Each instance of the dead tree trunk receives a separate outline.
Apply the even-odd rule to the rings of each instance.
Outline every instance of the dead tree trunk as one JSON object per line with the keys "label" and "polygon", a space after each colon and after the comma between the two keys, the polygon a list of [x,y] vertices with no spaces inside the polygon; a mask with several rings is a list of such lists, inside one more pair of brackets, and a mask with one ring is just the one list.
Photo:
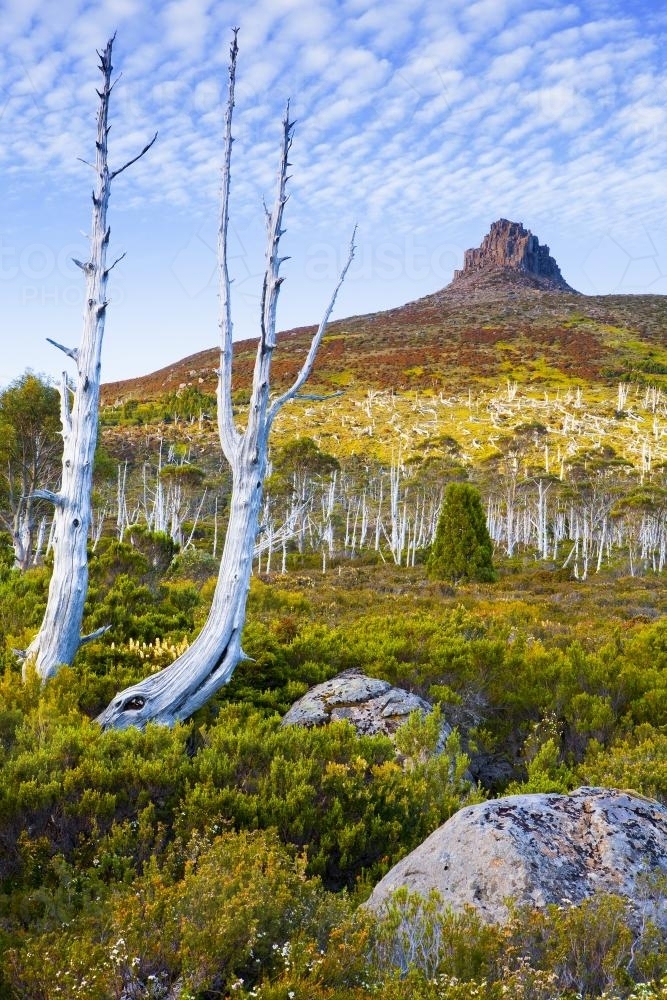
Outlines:
{"label": "dead tree trunk", "polygon": [[97,720],[105,728],[144,727],[149,722],[171,725],[190,716],[230,679],[243,654],[241,638],[267,465],[269,432],[276,415],[289,400],[295,397],[310,373],[331,312],[354,253],[354,236],[347,260],[322,321],[311,342],[308,354],[292,386],[271,402],[270,397],[271,358],[276,344],[276,309],[281,282],[279,247],[286,194],[288,159],[293,129],[288,106],[284,121],[276,201],[271,212],[267,212],[267,254],[262,296],[261,329],[256,356],[247,426],[241,434],[233,421],[231,389],[232,353],[232,329],[227,244],[232,136],[237,40],[235,30],[231,51],[228,100],[226,108],[221,193],[221,213],[218,243],[221,351],[217,401],[219,434],[222,450],[232,469],[232,489],[229,520],[215,593],[206,623],[191,647],[168,667],[118,694]]}
{"label": "dead tree trunk", "polygon": [[45,615],[40,629],[25,654],[26,665],[33,661],[40,677],[45,680],[56,674],[61,665],[70,664],[81,644],[99,635],[100,630],[90,636],[80,636],[88,582],[87,544],[91,520],[91,492],[94,455],[97,436],[102,345],[107,305],[106,291],[108,275],[120,258],[108,267],[106,261],[110,232],[107,223],[107,210],[112,180],[147,152],[156,137],[134,158],[117,170],[109,171],[107,153],[109,101],[112,90],[112,37],[99,55],[103,83],[99,95],[95,165],[96,183],[92,198],[93,203],[90,260],[86,263],[75,261],[85,275],[86,286],[83,333],[79,348],[68,348],[51,341],[75,362],[77,371],[73,403],[70,408],[70,390],[65,372],[60,386],[63,447],[61,486],[58,492],[36,491],[34,495],[50,501],[55,507],[53,540],[54,562]]}

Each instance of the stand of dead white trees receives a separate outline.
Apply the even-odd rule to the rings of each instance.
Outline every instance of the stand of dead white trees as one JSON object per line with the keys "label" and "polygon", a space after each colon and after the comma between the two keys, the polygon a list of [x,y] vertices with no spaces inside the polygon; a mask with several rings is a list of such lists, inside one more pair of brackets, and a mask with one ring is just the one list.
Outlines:
{"label": "stand of dead white trees", "polygon": [[[341,461],[339,467],[325,473],[292,472],[286,486],[275,492],[265,489],[254,553],[254,570],[259,573],[287,572],[291,554],[298,560],[315,555],[323,572],[334,562],[368,556],[399,565],[414,566],[434,539],[447,477],[402,461],[398,452],[390,465]],[[510,461],[482,488],[489,531],[497,552],[505,556],[531,556],[537,561],[570,569],[580,579],[613,564],[632,575],[663,571],[667,565],[667,492],[656,478],[654,485],[642,484],[639,472],[620,478],[612,471],[600,470],[581,482],[564,474],[563,479],[545,472],[524,478],[516,461]],[[157,518],[159,492],[146,484],[158,484],[159,455],[154,466],[135,481],[132,503],[126,498],[126,466],[119,467],[119,480],[124,483],[118,510],[117,537],[135,524],[170,533],[169,518]],[[216,553],[219,527],[224,525],[216,494],[193,490],[180,525],[185,547],[194,546]]]}
{"label": "stand of dead white trees", "polygon": [[91,527],[91,493],[94,458],[97,440],[102,343],[108,302],[106,292],[109,273],[121,258],[107,266],[107,252],[110,236],[107,213],[112,181],[147,152],[157,136],[135,157],[116,170],[110,170],[108,164],[108,121],[110,97],[116,81],[112,82],[112,37],[99,55],[102,86],[99,95],[95,163],[90,165],[95,173],[90,241],[90,258],[87,262],[75,261],[84,274],[86,285],[83,332],[79,348],[70,348],[49,340],[76,364],[73,395],[65,372],[60,385],[63,449],[61,482],[58,491],[38,489],[31,495],[50,502],[54,509],[51,543],[54,561],[45,614],[40,629],[24,654],[26,666],[33,663],[42,680],[52,677],[63,664],[70,664],[81,645],[103,633],[104,629],[87,636],[80,635],[88,583],[87,545]]}
{"label": "stand of dead white trees", "polygon": [[187,651],[166,668],[119,693],[97,719],[104,728],[144,727],[149,721],[170,725],[191,715],[230,679],[237,665],[244,656],[240,643],[263,497],[263,484],[267,468],[269,435],[274,419],[286,403],[295,397],[310,374],[335,301],[354,254],[354,236],[344,268],[299,373],[289,389],[272,400],[270,393],[272,356],[276,345],[276,310],[281,283],[280,268],[285,259],[279,253],[293,127],[288,107],[284,118],[276,197],[272,210],[267,212],[267,247],[258,344],[246,428],[241,432],[235,425],[232,406],[232,328],[228,258],[228,225],[237,40],[235,31],[231,50],[228,98],[226,108],[221,193],[221,212],[218,239],[221,350],[217,402],[217,416],[220,445],[233,473],[228,524],[212,606],[203,629]]}

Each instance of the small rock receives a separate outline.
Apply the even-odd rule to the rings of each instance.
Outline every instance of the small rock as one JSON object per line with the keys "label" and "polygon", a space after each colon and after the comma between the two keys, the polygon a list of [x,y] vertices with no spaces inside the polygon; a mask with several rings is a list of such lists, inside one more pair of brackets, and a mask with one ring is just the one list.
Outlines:
{"label": "small rock", "polygon": [[[432,705],[424,699],[410,692],[394,687],[384,680],[372,678],[353,668],[311,689],[289,709],[282,721],[282,725],[318,726],[346,718],[355,728],[360,735],[393,735],[416,709],[427,715],[432,709]],[[451,732],[451,727],[443,722],[441,746]]]}

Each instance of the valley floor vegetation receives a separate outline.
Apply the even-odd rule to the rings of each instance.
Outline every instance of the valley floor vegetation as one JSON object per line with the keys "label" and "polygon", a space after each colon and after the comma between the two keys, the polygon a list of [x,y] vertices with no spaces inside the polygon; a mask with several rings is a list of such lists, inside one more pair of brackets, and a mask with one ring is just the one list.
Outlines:
{"label": "valley floor vegetation", "polygon": [[[104,409],[96,460],[86,632],[111,627],[44,687],[34,675],[23,684],[15,650],[25,649],[42,620],[51,570],[48,507],[21,504],[35,440],[41,447],[38,487],[54,487],[56,420],[46,421],[39,439],[29,421],[35,397],[49,411],[56,397],[27,376],[0,396],[1,460],[12,475],[0,477],[0,611],[0,996],[14,1000],[256,997],[265,1000],[524,998],[667,998],[667,949],[650,922],[631,933],[623,900],[610,896],[540,913],[516,911],[503,929],[483,926],[473,913],[442,914],[436,902],[399,893],[383,917],[372,917],[361,905],[380,876],[462,806],[505,793],[567,791],[583,784],[627,788],[667,803],[667,670],[664,397],[659,386],[567,386],[538,396],[513,383],[458,395],[351,390],[334,403],[302,401],[277,426],[243,638],[247,658],[208,705],[176,727],[104,733],[93,720],[115,693],[175,660],[201,631],[211,601],[227,517],[228,476],[219,459],[211,399],[193,385],[147,403],[130,400]],[[345,722],[314,730],[280,726],[281,716],[309,687],[353,666],[418,693],[455,727],[443,755],[434,755],[437,716],[412,720],[398,738],[401,755],[385,737],[359,738]],[[482,570],[468,573],[455,534],[432,547],[448,483],[469,515]],[[655,901],[667,895],[659,884],[646,888]],[[247,397],[235,391],[241,421]]]}
{"label": "valley floor vegetation", "polygon": [[[658,573],[635,577],[605,571],[585,581],[526,556],[496,557],[497,582],[452,584],[427,576],[426,568],[346,559],[327,566],[292,553],[289,571],[253,577],[243,644],[248,657],[222,691],[187,724],[105,733],[91,720],[116,690],[171,661],[201,628],[214,583],[213,557],[197,548],[178,552],[170,536],[142,530],[119,539],[102,535],[91,555],[87,625],[112,624],[107,637],[82,648],[76,662],[43,688],[34,676],[24,685],[12,649],[23,645],[43,614],[49,564],[19,572],[7,537],[0,572],[2,675],[0,683],[0,994],[14,1000],[243,997],[283,1000],[487,998],[620,997],[647,1000],[667,996],[667,952],[649,921],[638,937],[629,932],[622,899],[608,897],[542,913],[516,912],[506,928],[485,928],[472,913],[440,915],[434,901],[399,895],[381,920],[358,908],[378,878],[463,805],[506,792],[568,790],[582,784],[624,787],[667,802],[667,633],[663,579]],[[345,722],[314,730],[280,726],[281,715],[309,686],[353,666],[427,696],[457,728],[442,756],[434,756],[434,726],[413,718],[402,739],[403,763],[386,737],[359,738]]]}

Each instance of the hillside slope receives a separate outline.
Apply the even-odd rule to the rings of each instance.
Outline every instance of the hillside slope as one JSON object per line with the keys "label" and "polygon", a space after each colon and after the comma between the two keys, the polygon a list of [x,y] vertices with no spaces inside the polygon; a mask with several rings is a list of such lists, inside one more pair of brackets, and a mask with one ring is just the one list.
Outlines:
{"label": "hillside slope", "polygon": [[[318,357],[313,381],[324,386],[451,390],[509,374],[520,381],[558,382],[564,377],[599,381],[667,374],[667,298],[658,295],[585,297],[569,286],[546,245],[520,223],[502,219],[494,222],[478,248],[465,251],[464,264],[448,287],[398,308],[332,322]],[[217,348],[186,357],[145,377],[106,385],[102,394],[105,405],[130,399],[148,400],[192,385],[210,393],[216,382]],[[315,327],[303,327],[281,333],[274,361],[274,384],[280,388],[297,372]],[[244,340],[235,345],[236,388],[250,385],[255,341]]]}
{"label": "hillside slope", "polygon": [[[498,287],[463,294],[460,289],[445,289],[393,310],[335,321],[330,326],[319,354],[312,381],[321,386],[364,386],[402,390],[420,388],[457,390],[470,383],[485,383],[507,375],[522,381],[552,383],[565,377],[604,382],[650,375],[662,382],[667,374],[667,297],[654,295],[590,297],[576,294],[546,292],[513,282],[515,275],[498,273]],[[103,385],[103,405],[131,399],[148,400],[193,384],[206,393],[215,390],[218,351],[214,346],[142,377]],[[282,386],[297,372],[315,327],[304,327],[280,333],[274,363],[275,386]],[[244,340],[235,345],[235,388],[249,386],[254,359],[255,340]]]}

